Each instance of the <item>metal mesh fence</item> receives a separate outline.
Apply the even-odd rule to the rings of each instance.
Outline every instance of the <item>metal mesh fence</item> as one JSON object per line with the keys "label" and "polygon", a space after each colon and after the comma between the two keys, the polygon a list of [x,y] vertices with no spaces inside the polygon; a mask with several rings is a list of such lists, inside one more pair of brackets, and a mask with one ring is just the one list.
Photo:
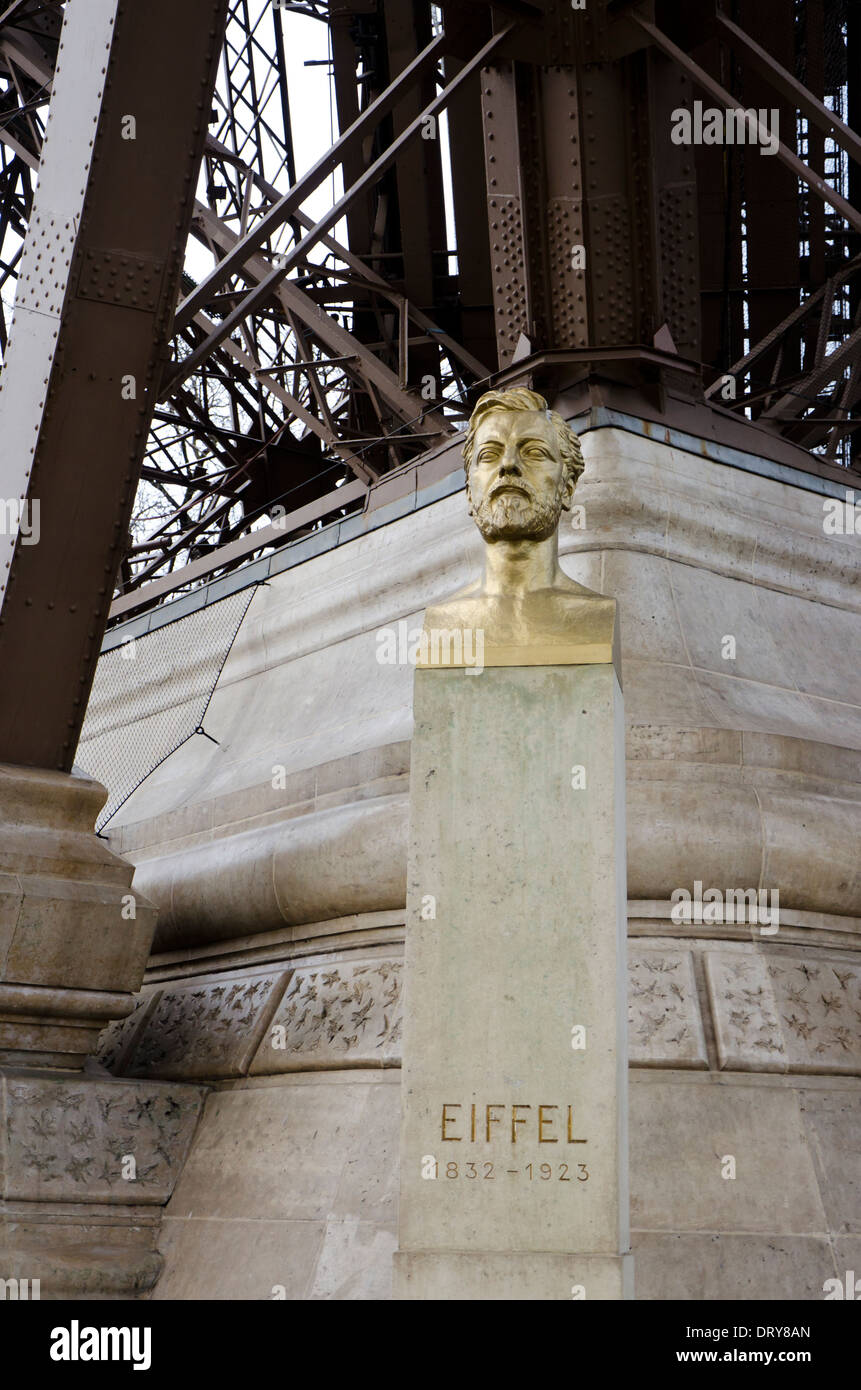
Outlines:
{"label": "metal mesh fence", "polygon": [[97,821],[96,830],[100,832],[146,777],[195,733],[202,732],[204,717],[227,657],[258,586],[253,585],[101,654],[98,664],[75,764],[108,788],[109,798]]}

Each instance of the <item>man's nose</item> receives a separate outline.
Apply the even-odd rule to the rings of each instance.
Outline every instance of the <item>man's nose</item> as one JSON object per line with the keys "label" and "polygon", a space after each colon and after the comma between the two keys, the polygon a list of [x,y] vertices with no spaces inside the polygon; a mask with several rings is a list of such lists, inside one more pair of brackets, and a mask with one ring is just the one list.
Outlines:
{"label": "man's nose", "polygon": [[519,476],[520,472],[519,459],[516,451],[512,446],[508,446],[505,451],[499,464],[498,472],[499,476],[514,475]]}

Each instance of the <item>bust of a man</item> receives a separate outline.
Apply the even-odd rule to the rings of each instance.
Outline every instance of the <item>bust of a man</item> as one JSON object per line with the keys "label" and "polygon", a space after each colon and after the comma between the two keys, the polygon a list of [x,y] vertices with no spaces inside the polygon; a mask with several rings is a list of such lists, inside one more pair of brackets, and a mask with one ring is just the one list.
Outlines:
{"label": "bust of a man", "polygon": [[[558,557],[558,526],[563,513],[569,510],[584,463],[578,435],[541,395],[523,387],[485,393],[478,401],[470,420],[463,449],[468,507],[485,543],[483,575],[443,603],[427,608],[425,634],[442,630],[481,634],[484,666],[617,663],[616,603],[571,580],[561,569]],[[419,660],[419,665],[466,665],[462,660]],[[455,650],[475,650],[475,644],[459,642]],[[441,651],[439,642],[423,650]]]}

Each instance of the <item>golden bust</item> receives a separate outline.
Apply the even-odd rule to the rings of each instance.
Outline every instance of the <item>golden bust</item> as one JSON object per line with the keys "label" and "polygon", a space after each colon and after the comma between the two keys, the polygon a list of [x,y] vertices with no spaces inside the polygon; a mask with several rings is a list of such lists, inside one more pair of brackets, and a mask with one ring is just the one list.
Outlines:
{"label": "golden bust", "polygon": [[[473,666],[470,659],[442,659],[442,646],[448,656],[476,650],[475,633],[479,633],[484,666],[548,665],[614,663],[618,671],[616,602],[572,581],[561,569],[558,557],[558,528],[561,515],[569,510],[584,463],[578,435],[541,395],[523,388],[487,392],[478,401],[470,419],[463,449],[469,514],[473,517],[486,546],[483,576],[448,599],[427,609],[419,666]],[[459,642],[442,644],[429,638],[442,632],[461,634]]]}

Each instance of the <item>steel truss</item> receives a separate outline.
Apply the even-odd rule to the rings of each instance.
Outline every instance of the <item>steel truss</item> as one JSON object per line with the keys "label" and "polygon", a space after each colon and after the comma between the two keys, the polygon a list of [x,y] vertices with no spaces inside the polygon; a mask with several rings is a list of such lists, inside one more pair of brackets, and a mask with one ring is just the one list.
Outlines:
{"label": "steel truss", "polygon": [[[205,187],[195,209],[191,233],[212,258],[212,270],[197,286],[187,276],[175,320],[174,365],[160,392],[162,399],[143,478],[169,505],[154,502],[155,524],[132,542],[122,571],[125,592],[229,545],[255,527],[264,528],[278,508],[289,515],[280,534],[300,535],[333,515],[343,515],[363,505],[366,485],[409,462],[463,420],[468,387],[491,372],[388,277],[388,253],[360,258],[331,235],[343,209],[353,207],[363,193],[374,203],[373,222],[380,226],[388,198],[385,174],[420,128],[417,119],[400,139],[387,142],[378,131],[401,96],[428,74],[435,85],[444,42],[437,38],[400,75],[377,91],[366,77],[378,27],[359,26],[354,35],[355,117],[322,161],[296,181],[282,29],[288,11],[239,0],[230,7],[222,78],[216,90],[214,127],[207,142]],[[341,201],[315,224],[302,205],[339,166],[353,183]],[[420,356],[433,383],[424,396],[409,384],[411,357]],[[449,89],[455,90],[501,41],[496,37]],[[422,119],[440,110],[449,98],[444,89],[423,107]],[[241,547],[239,564],[255,547]]]}
{"label": "steel truss", "polygon": [[[169,358],[161,377],[132,525],[116,584],[123,611],[244,563],[251,555],[363,508],[369,488],[461,429],[476,393],[523,357],[567,352],[567,384],[593,377],[652,383],[756,422],[771,435],[817,451],[823,469],[852,465],[861,389],[861,141],[858,136],[861,4],[848,0],[735,0],[733,6],[594,0],[580,13],[565,0],[445,3],[438,9],[420,0],[231,0]],[[2,351],[55,65],[61,5],[18,0],[0,11],[0,339]],[[313,168],[297,171],[286,50],[298,15],[327,26],[337,136]],[[752,148],[677,150],[666,139],[670,110],[697,97],[724,108],[778,108],[782,139],[772,160]],[[336,171],[345,191],[320,214],[308,209]],[[450,156],[443,145],[443,112],[453,125]],[[587,263],[574,266],[571,248],[583,243]]]}

